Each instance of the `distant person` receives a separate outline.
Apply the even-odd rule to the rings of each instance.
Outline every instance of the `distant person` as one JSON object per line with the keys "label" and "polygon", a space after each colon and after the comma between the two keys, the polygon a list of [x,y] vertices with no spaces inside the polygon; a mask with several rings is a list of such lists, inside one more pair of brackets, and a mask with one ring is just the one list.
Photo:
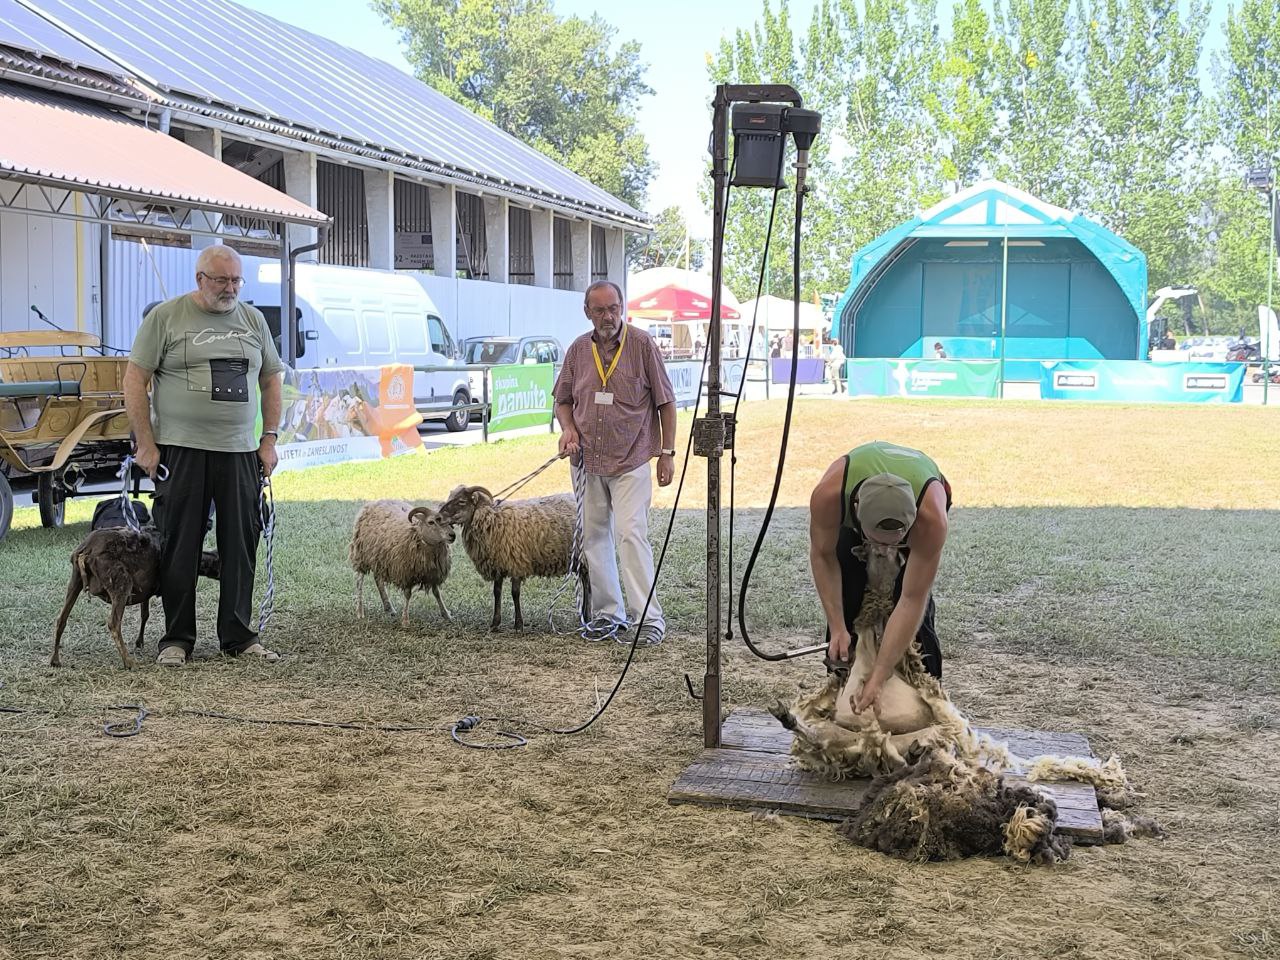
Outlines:
{"label": "distant person", "polygon": [[1159,348],[1163,350],[1173,350],[1177,349],[1176,340],[1166,331],[1159,342]]}
{"label": "distant person", "polygon": [[781,337],[776,337],[771,340],[770,347],[770,358],[780,358],[782,354]]}
{"label": "distant person", "polygon": [[845,369],[847,359],[839,340],[833,340],[828,344],[826,360],[828,374],[833,386],[833,394],[847,393],[847,388],[845,380]]}
{"label": "distant person", "polygon": [[[655,577],[652,547],[649,540],[649,512],[652,494],[651,460],[656,457],[658,486],[668,486],[673,480],[676,433],[675,395],[656,343],[645,331],[623,322],[623,301],[620,288],[611,281],[599,281],[588,286],[583,307],[593,329],[571,342],[553,391],[557,419],[561,427],[559,453],[581,460],[585,476],[583,550],[590,576],[592,615],[585,636],[601,640],[635,626],[638,644],[660,644],[665,636],[665,619],[656,594],[648,601]],[[638,621],[650,601],[643,627]]]}
{"label": "distant person", "polygon": [[934,342],[933,349],[935,354],[935,358],[939,360],[944,360],[948,358],[945,350],[941,342]]}
{"label": "distant person", "polygon": [[[281,417],[283,365],[263,313],[237,299],[244,280],[240,256],[228,246],[214,245],[202,250],[195,264],[196,290],[161,303],[146,315],[133,343],[123,383],[127,415],[137,440],[136,462],[156,483],[154,514],[161,538],[160,590],[166,621],[156,662],[163,666],[181,666],[190,659],[196,640],[196,586],[210,503],[216,508],[216,542],[222,565],[216,626],[221,653],[276,661],[279,655],[263,647],[251,622],[257,548],[260,534],[258,508],[262,477],[271,475],[277,464],[276,444]],[[256,426],[259,414],[264,428],[259,438]],[[157,476],[162,465],[168,471],[163,480]]]}

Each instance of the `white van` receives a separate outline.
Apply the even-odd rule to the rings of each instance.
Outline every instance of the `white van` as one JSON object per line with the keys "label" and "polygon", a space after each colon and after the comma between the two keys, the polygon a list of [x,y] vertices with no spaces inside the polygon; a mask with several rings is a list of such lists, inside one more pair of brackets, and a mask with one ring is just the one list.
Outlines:
{"label": "white van", "polygon": [[[410,276],[383,271],[307,263],[296,264],[295,294],[299,328],[296,367],[300,369],[334,367],[366,367],[398,362],[421,366],[460,366],[460,350],[442,315],[422,286]],[[419,406],[464,405],[472,401],[466,370],[456,372],[414,373],[415,401]],[[274,328],[279,321],[279,292],[279,264],[265,263],[248,279],[242,298],[260,308]],[[424,419],[443,421],[450,432],[464,429],[471,420],[468,411],[423,412]]]}

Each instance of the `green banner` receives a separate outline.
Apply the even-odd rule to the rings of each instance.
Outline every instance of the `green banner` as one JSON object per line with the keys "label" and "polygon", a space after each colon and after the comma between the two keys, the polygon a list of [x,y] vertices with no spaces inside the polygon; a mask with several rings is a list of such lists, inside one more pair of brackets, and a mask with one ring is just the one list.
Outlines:
{"label": "green banner", "polygon": [[549,425],[553,412],[552,390],[554,383],[554,363],[521,365],[517,364],[494,366],[491,370],[491,415],[489,425],[490,433]]}
{"label": "green banner", "polygon": [[925,397],[994,397],[998,396],[999,362],[992,360],[956,360],[858,359],[847,361],[847,382],[849,395]]}

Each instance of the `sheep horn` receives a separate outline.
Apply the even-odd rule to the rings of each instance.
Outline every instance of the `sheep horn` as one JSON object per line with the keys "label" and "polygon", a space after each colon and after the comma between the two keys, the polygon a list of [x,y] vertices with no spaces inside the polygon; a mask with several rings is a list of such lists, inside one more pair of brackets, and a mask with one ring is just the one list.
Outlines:
{"label": "sheep horn", "polygon": [[420,514],[429,520],[431,517],[433,512],[430,508],[418,506],[412,509],[411,510],[408,515],[408,522],[413,523]]}

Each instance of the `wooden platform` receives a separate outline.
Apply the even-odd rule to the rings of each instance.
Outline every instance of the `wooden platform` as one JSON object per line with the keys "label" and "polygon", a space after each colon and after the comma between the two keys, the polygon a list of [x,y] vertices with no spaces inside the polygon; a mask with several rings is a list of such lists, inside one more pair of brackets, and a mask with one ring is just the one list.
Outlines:
{"label": "wooden platform", "polygon": [[[720,748],[706,750],[679,775],[667,796],[671,804],[689,803],[745,809],[760,809],[831,820],[845,819],[857,807],[870,782],[867,778],[835,782],[792,766],[790,752],[792,734],[765,710],[739,708],[723,723]],[[1081,843],[1102,842],[1102,822],[1093,786],[1075,781],[1032,785],[1057,801],[1060,831]],[[1006,742],[1017,757],[1028,758],[1043,754],[1095,758],[1085,738],[1077,734],[977,728],[999,742]]]}

